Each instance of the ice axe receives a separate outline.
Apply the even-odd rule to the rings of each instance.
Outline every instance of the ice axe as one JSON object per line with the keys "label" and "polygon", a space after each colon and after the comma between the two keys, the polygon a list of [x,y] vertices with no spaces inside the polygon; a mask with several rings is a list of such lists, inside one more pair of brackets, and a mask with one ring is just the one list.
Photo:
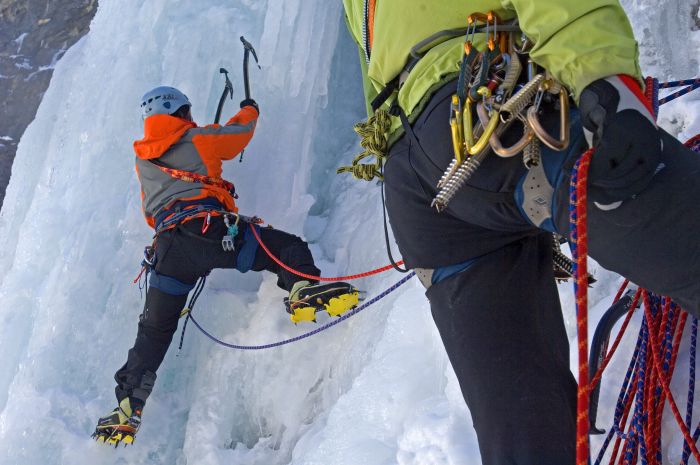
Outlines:
{"label": "ice axe", "polygon": [[249,56],[251,52],[259,69],[261,69],[256,52],[252,44],[247,41],[242,35],[240,39],[244,47],[244,52],[243,69],[244,79],[245,99],[251,99],[250,91],[249,76],[248,70]]}
{"label": "ice axe", "polygon": [[215,117],[214,124],[218,124],[220,120],[221,114],[227,95],[232,99],[233,97],[233,86],[228,76],[228,71],[224,68],[220,68],[219,72],[225,76],[225,85],[224,90],[219,100],[219,101]]}

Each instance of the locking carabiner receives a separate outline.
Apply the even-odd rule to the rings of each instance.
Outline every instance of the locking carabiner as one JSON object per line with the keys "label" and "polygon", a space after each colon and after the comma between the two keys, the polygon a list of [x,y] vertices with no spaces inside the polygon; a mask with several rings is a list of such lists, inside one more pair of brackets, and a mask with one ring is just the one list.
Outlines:
{"label": "locking carabiner", "polygon": [[[537,106],[530,107],[527,112],[527,121],[537,137],[546,145],[556,151],[563,151],[568,147],[570,140],[569,102],[568,92],[562,86],[559,91],[560,113],[560,120],[559,139],[552,136],[544,129],[539,120]],[[542,87],[552,85],[551,81],[544,82]]]}

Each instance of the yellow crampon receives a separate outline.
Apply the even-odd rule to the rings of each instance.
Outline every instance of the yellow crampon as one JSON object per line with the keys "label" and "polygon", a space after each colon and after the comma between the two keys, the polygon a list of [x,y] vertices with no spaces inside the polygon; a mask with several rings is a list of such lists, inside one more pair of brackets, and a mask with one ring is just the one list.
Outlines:
{"label": "yellow crampon", "polygon": [[100,431],[95,431],[92,436],[97,442],[103,442],[107,444],[112,445],[116,448],[121,443],[123,443],[125,447],[133,443],[134,441],[136,431],[134,428],[123,426],[118,429],[114,429],[111,431],[106,430]]}
{"label": "yellow crampon", "polygon": [[320,311],[326,311],[329,315],[338,317],[349,310],[357,306],[359,302],[359,291],[353,288],[351,292],[340,294],[333,297],[326,301],[319,296],[311,296],[294,304],[289,305],[288,311],[292,322],[296,324],[303,321],[316,322],[316,313]]}
{"label": "yellow crampon", "polygon": [[96,428],[91,437],[98,441],[117,447],[121,442],[125,446],[133,443],[141,422],[141,410],[132,410],[129,398],[124,398],[120,403],[120,405],[107,415],[99,419]]}

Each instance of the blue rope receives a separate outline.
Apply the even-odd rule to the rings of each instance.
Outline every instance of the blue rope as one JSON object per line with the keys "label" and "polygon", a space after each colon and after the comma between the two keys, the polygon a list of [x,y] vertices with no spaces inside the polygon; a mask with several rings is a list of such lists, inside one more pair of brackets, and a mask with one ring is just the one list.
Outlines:
{"label": "blue rope", "polygon": [[623,439],[630,437],[633,433],[626,435],[621,428],[621,423],[625,405],[626,405],[630,395],[633,395],[633,386],[631,386],[632,376],[636,371],[641,347],[642,333],[640,329],[631,360],[624,378],[616,404],[614,414],[613,425],[608,433],[599,453],[594,465],[600,465],[607,449],[612,439],[616,435]]}
{"label": "blue rope", "polygon": [[[693,318],[691,333],[690,358],[689,365],[689,377],[688,396],[686,414],[686,425],[690,431],[692,425],[692,416],[694,400],[695,380],[696,360],[697,342],[698,322],[698,318]],[[691,450],[686,440],[684,443],[681,465],[688,465]],[[697,436],[694,435],[693,439],[697,441]],[[697,429],[695,434],[698,433]]]}
{"label": "blue rope", "polygon": [[654,118],[658,117],[660,103],[659,105],[659,93],[660,85],[658,79],[652,77],[651,82],[651,104],[653,108],[654,114]]}
{"label": "blue rope", "polygon": [[[570,232],[569,245],[572,257],[572,275],[577,276],[578,268],[577,261],[578,255],[577,240],[578,242],[577,227],[576,228],[578,217],[576,212],[577,198],[576,188],[578,181],[579,170],[582,157],[579,157],[575,164],[573,169],[569,186],[569,228]],[[578,284],[576,279],[574,279],[574,295],[578,296]]]}
{"label": "blue rope", "polygon": [[[700,87],[700,78],[674,81],[660,82],[655,77],[652,81],[652,104],[655,114],[658,114],[658,110],[659,106],[669,102],[690,92]],[[667,89],[685,86],[687,86],[682,89],[670,94],[663,98],[659,99],[659,89]]]}
{"label": "blue rope", "polygon": [[676,99],[677,98],[687,94],[696,89],[700,87],[700,82],[686,87],[667,96],[659,100],[659,105],[662,105]]}
{"label": "blue rope", "polygon": [[[644,387],[647,375],[647,366],[646,362],[649,339],[649,322],[645,320],[642,326],[643,337],[640,353],[639,376],[637,384],[637,390],[635,402],[635,409],[633,425],[633,429],[636,433],[630,444],[635,449],[638,441],[642,465],[646,465],[646,455],[647,448],[644,433],[644,424],[647,419],[644,414]],[[631,460],[628,465],[632,465]]]}
{"label": "blue rope", "polygon": [[681,80],[672,81],[668,81],[659,83],[659,88],[669,88],[692,85],[700,84],[700,78],[693,79]]}
{"label": "blue rope", "polygon": [[189,317],[194,325],[206,336],[214,342],[227,348],[245,350],[262,350],[277,347],[299,341],[321,332],[349,318],[372,305],[394,291],[414,276],[416,272],[411,272],[392,286],[377,296],[363,304],[355,308],[338,318],[314,330],[292,338],[277,342],[261,345],[240,345],[227,343],[217,338],[203,328],[192,315],[189,311]]}

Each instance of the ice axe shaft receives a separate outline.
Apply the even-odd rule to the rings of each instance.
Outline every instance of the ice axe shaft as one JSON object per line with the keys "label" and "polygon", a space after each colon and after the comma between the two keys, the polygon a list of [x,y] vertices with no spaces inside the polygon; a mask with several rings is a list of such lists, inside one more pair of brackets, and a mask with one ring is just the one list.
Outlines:
{"label": "ice axe shaft", "polygon": [[249,56],[252,52],[252,54],[259,69],[261,69],[259,63],[257,55],[255,50],[251,43],[246,40],[242,35],[240,39],[244,47],[243,74],[244,78],[244,82],[245,98],[250,99],[251,98],[249,78],[248,67],[249,60]]}
{"label": "ice axe shaft", "polygon": [[227,95],[232,99],[233,97],[233,86],[228,76],[228,71],[224,68],[220,68],[219,72],[225,75],[225,86],[222,94],[219,101],[215,117],[214,124],[219,124],[221,114]]}

